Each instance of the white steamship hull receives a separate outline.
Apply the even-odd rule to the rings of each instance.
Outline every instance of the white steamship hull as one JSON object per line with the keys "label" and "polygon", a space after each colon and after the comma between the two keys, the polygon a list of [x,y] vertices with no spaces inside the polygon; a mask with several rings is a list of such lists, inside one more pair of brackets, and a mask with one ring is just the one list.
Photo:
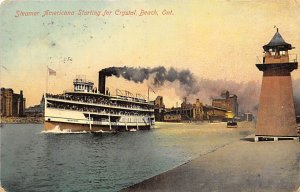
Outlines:
{"label": "white steamship hull", "polygon": [[107,131],[129,131],[150,129],[154,122],[154,104],[140,97],[136,97],[128,91],[116,90],[116,95],[111,95],[109,91],[105,89],[105,83],[106,71],[101,70],[99,73],[99,81],[98,92],[97,88],[93,87],[94,83],[80,76],[76,76],[73,82],[74,88],[72,91],[66,91],[62,94],[55,94],[45,93],[45,131],[58,131],[77,132],[84,131],[88,132]]}
{"label": "white steamship hull", "polygon": [[[96,113],[85,111],[77,111],[61,109],[49,108],[46,107],[45,112],[45,120],[44,127],[46,131],[58,130],[62,131],[73,132],[90,132],[113,131],[122,131],[143,130],[147,130],[151,128],[153,124],[152,119],[148,116],[130,116],[114,114],[108,114]],[[93,116],[91,115],[95,115],[104,116],[109,118],[118,118],[118,122],[102,121],[94,121],[88,117]]]}

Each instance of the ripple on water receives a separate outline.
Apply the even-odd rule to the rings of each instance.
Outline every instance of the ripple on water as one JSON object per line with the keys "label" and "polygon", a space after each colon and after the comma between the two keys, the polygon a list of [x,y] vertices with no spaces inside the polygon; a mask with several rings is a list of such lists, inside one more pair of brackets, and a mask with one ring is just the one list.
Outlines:
{"label": "ripple on water", "polygon": [[49,133],[41,132],[43,125],[18,125],[7,125],[1,132],[1,174],[2,185],[9,191],[99,191],[117,191],[158,174],[164,172],[227,143],[239,139],[248,134],[253,133],[253,129],[248,127],[232,130],[226,129],[223,124],[157,124],[158,128],[147,131],[142,131],[113,134],[105,133],[96,136],[88,133]]}

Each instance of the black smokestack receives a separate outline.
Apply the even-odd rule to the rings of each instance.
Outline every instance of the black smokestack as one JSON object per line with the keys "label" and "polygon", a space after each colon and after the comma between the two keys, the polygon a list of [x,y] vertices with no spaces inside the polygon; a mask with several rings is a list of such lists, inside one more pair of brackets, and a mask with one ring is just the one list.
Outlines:
{"label": "black smokestack", "polygon": [[100,93],[105,94],[106,79],[105,70],[106,69],[99,71],[98,84],[98,89]]}
{"label": "black smokestack", "polygon": [[20,100],[19,105],[19,116],[23,116],[24,114],[24,107],[23,103],[24,105],[23,98],[23,92],[24,91],[20,90],[20,94],[19,99]]}

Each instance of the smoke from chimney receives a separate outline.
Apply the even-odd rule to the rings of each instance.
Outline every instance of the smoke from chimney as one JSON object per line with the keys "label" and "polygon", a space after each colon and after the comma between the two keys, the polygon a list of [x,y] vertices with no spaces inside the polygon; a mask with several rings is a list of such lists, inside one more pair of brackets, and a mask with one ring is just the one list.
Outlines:
{"label": "smoke from chimney", "polygon": [[211,104],[211,100],[212,98],[220,95],[222,91],[227,90],[232,94],[236,94],[238,97],[239,107],[239,111],[244,112],[256,112],[257,108],[259,95],[260,91],[260,83],[254,81],[238,83],[233,81],[221,80],[216,80],[202,79],[197,77],[189,70],[178,70],[172,67],[168,69],[162,66],[151,68],[144,68],[140,67],[136,68],[132,67],[128,67],[112,67],[106,68],[100,71],[103,75],[107,76],[111,76],[122,77],[130,81],[133,81],[137,83],[142,83],[146,80],[154,80],[151,82],[156,88],[163,87],[167,83],[168,87],[170,85],[176,87],[176,93],[180,98],[187,97],[189,100],[194,101],[199,97],[200,101],[206,104]]}
{"label": "smoke from chimney", "polygon": [[166,69],[165,67],[161,66],[153,68],[142,68],[140,67],[136,68],[132,67],[128,67],[124,66],[126,67],[110,67],[102,70],[101,72],[107,76],[111,76],[122,77],[130,81],[133,81],[137,83],[142,83],[146,80],[147,80],[151,77],[155,78],[154,79],[153,85],[157,87],[161,87],[166,81],[169,82],[173,82],[177,80],[178,80],[180,84],[182,89],[183,89],[190,94],[196,94],[199,90],[198,86],[197,85],[197,81],[193,74],[188,70],[177,70],[171,67],[170,69]]}

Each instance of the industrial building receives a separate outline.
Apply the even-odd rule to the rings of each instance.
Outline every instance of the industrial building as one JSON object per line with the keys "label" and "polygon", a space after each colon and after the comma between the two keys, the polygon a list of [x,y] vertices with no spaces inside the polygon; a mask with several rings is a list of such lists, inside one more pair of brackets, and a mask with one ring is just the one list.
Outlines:
{"label": "industrial building", "polygon": [[197,121],[205,120],[204,119],[204,109],[203,104],[198,100],[200,99],[196,99],[196,101],[193,105],[193,119]]}
{"label": "industrial building", "polygon": [[157,96],[157,97],[154,102],[154,108],[155,120],[158,121],[163,121],[164,116],[165,106],[163,102],[163,97],[161,96]]}
{"label": "industrial building", "polygon": [[181,109],[180,107],[181,113],[180,113],[181,115],[181,119],[184,120],[189,121],[193,120],[193,105],[187,101],[187,100],[186,96],[184,99],[183,97],[183,102],[181,104]]}
{"label": "industrial building", "polygon": [[213,98],[212,102],[212,106],[215,107],[217,107],[225,109],[228,111],[231,111],[236,117],[238,114],[238,105],[237,96],[234,94],[230,94],[229,91],[225,90],[226,91],[223,91],[219,97],[217,97]]}
{"label": "industrial building", "polygon": [[171,122],[190,121],[196,120],[203,120],[203,107],[202,103],[199,102],[199,100],[198,98],[195,104],[192,104],[188,102],[186,97],[184,97],[180,107],[173,108],[167,109],[164,110],[163,118],[163,121]]}
{"label": "industrial building", "polygon": [[13,89],[9,88],[1,88],[0,95],[1,93],[0,99],[1,97],[1,116],[5,117],[14,116],[24,116],[24,112],[26,100],[23,95],[23,91],[21,89],[20,94],[18,94],[14,93]]}
{"label": "industrial building", "polygon": [[238,113],[238,109],[237,96],[235,95],[229,95],[229,91],[225,91],[225,92],[221,94],[221,98],[213,99],[212,106],[204,105],[200,101],[199,99],[196,99],[195,103],[191,103],[187,101],[187,98],[183,98],[183,102],[182,102],[180,107],[172,108],[166,108],[162,101],[163,101],[163,96],[158,96],[155,101],[155,113],[156,121],[179,122],[183,121],[185,122],[198,121],[202,121],[206,120],[211,122],[218,121],[226,121],[226,115],[229,111],[234,113],[234,117]]}
{"label": "industrial building", "polygon": [[226,116],[227,110],[224,108],[213,106],[206,106],[204,107],[205,115],[205,120],[208,120],[210,122],[220,121],[224,121],[226,120]]}

